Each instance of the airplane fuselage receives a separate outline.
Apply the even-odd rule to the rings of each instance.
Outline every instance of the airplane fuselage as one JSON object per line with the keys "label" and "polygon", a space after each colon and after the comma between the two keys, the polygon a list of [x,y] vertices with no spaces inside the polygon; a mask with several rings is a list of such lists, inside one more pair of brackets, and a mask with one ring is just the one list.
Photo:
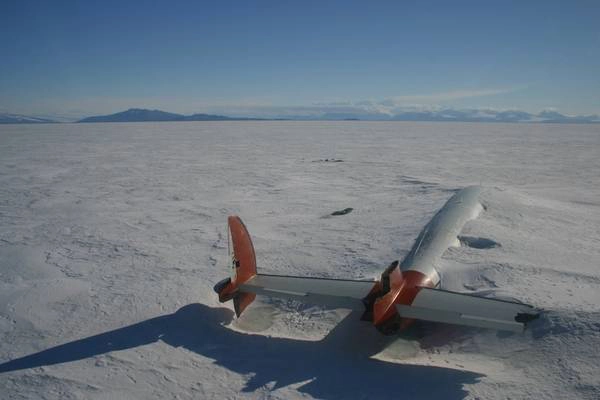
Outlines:
{"label": "airplane fuselage", "polygon": [[395,304],[411,305],[419,290],[423,287],[436,288],[440,283],[440,277],[437,267],[442,256],[448,247],[459,245],[458,236],[466,222],[477,217],[483,208],[479,201],[479,197],[481,190],[479,186],[471,186],[461,190],[451,197],[423,229],[415,241],[413,247],[400,264],[392,264],[382,275],[382,279],[375,284],[366,303],[367,308],[372,306],[372,322],[383,331],[388,331],[392,332],[409,326],[413,320],[409,318],[399,318]]}

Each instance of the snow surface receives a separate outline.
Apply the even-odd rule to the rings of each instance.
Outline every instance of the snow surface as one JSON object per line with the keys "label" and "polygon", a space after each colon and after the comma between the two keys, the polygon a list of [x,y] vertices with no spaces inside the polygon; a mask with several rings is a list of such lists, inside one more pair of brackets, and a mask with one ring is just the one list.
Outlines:
{"label": "snow surface", "polygon": [[[172,123],[13,125],[0,128],[0,398],[56,399],[203,398],[314,398],[448,398],[600,398],[600,125],[560,125],[352,122],[178,122]],[[211,287],[227,274],[226,216],[240,214],[253,236],[260,272],[347,278],[376,278],[391,261],[404,257],[422,227],[455,190],[470,184],[483,184],[484,213],[467,224],[461,236],[462,247],[450,248],[443,258],[442,286],[447,289],[522,300],[545,310],[523,335],[424,323],[400,337],[384,337],[353,313],[260,298],[236,321],[229,305],[219,304]],[[331,211],[353,207],[348,215],[331,217]]]}

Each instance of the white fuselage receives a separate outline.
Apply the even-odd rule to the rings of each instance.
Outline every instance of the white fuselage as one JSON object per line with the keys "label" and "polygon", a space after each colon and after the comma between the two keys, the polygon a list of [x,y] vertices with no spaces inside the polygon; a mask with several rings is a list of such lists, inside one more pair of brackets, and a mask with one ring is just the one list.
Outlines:
{"label": "white fuselage", "polygon": [[411,250],[400,264],[401,271],[416,271],[422,273],[433,283],[434,287],[439,285],[440,281],[439,269],[439,261],[448,247],[459,245],[458,236],[466,222],[477,217],[483,208],[479,200],[481,190],[480,186],[470,186],[459,191],[452,196],[423,229],[417,238]]}

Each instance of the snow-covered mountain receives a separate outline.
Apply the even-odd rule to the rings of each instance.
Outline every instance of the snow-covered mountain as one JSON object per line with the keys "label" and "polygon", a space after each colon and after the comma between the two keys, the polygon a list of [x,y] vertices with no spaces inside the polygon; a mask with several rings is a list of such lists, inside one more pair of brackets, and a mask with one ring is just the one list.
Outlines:
{"label": "snow-covered mountain", "polygon": [[[213,114],[197,113],[190,115],[186,115],[157,110],[133,108],[113,114],[87,117],[77,121],[82,123],[101,122],[149,122],[172,121],[232,121],[255,120],[323,120],[336,121],[340,120],[407,121],[467,122],[493,122],[584,123],[600,123],[600,115],[582,115],[570,116],[551,110],[546,110],[536,114],[518,110],[468,109],[456,109],[450,108],[426,110],[412,108],[400,109],[384,112],[353,107],[349,109],[340,109],[333,107],[329,109],[325,109],[320,113],[275,114],[264,118],[257,118],[253,116],[235,117]],[[15,114],[0,114],[0,123],[49,123],[58,121],[45,118],[27,116]]]}
{"label": "snow-covered mountain", "polygon": [[600,122],[600,116],[596,115],[570,116],[564,115],[554,111],[545,111],[535,114],[517,110],[503,110],[503,111],[488,109],[454,109],[448,108],[437,110],[414,110],[410,109],[398,111],[394,113],[368,112],[331,112],[325,113],[315,119],[324,120],[348,120],[352,119],[369,120],[423,121],[464,122],[531,122],[554,123],[596,123]]}
{"label": "snow-covered mountain", "polygon": [[36,117],[14,114],[0,113],[0,124],[10,124],[33,123],[53,123],[57,121],[44,118],[40,118]]}
{"label": "snow-covered mountain", "polygon": [[172,121],[212,121],[235,120],[248,120],[253,118],[241,118],[229,117],[220,115],[204,114],[199,113],[187,116],[180,114],[167,112],[159,110],[155,110],[132,108],[125,111],[108,115],[97,116],[93,116],[82,119],[76,122],[86,123],[99,122],[149,122]]}

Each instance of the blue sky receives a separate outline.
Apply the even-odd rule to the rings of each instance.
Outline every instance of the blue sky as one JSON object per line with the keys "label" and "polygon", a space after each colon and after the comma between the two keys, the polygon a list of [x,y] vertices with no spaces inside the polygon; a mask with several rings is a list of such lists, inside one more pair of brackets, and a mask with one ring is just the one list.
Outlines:
{"label": "blue sky", "polygon": [[114,112],[131,107],[158,108],[176,112],[222,112],[230,114],[256,114],[313,112],[348,107],[387,111],[396,107],[439,107],[517,109],[534,112],[550,108],[569,114],[600,113],[600,1],[471,1],[410,2],[294,1],[136,1],[4,1],[0,5],[0,111],[42,115],[78,116]]}

